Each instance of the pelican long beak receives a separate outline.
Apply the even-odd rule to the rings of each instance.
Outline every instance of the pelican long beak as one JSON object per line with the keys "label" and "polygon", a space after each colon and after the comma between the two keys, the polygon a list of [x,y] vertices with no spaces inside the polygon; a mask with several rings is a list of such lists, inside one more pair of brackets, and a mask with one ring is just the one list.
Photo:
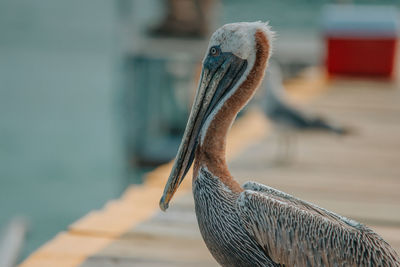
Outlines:
{"label": "pelican long beak", "polygon": [[224,101],[224,96],[229,93],[243,74],[247,66],[247,61],[240,58],[231,53],[222,53],[217,56],[209,56],[204,60],[202,72],[194,103],[192,107],[183,137],[168,180],[165,187],[163,195],[160,201],[160,207],[164,212],[168,207],[171,199],[192,165],[194,159],[200,133],[208,116],[213,111],[220,101]]}

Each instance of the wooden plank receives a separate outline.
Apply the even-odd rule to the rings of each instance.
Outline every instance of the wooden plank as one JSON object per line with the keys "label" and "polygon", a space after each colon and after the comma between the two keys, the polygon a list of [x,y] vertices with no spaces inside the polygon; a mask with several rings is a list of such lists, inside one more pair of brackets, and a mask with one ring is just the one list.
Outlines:
{"label": "wooden plank", "polygon": [[167,236],[162,235],[162,236],[153,235],[149,236],[145,235],[131,235],[130,238],[121,237],[112,243],[105,249],[91,256],[86,262],[91,262],[91,259],[101,259],[105,258],[122,259],[133,262],[165,262],[170,264],[173,263],[184,266],[192,266],[192,264],[201,263],[205,266],[215,263],[201,239],[195,239]]}
{"label": "wooden plank", "polygon": [[55,267],[53,266],[62,267],[77,266],[89,256],[100,250],[110,243],[111,239],[102,237],[76,235],[68,233],[59,233],[53,240],[42,246],[39,250],[35,252],[25,261],[19,266],[24,267]]}
{"label": "wooden plank", "polygon": [[166,266],[218,266],[206,248],[200,249],[202,245],[200,242],[189,242],[185,240],[173,239],[168,240],[164,238],[161,240],[147,239],[136,237],[135,242],[130,242],[120,239],[112,243],[112,245],[108,247],[107,251],[101,252],[88,258],[81,266]]}
{"label": "wooden plank", "polygon": [[120,200],[112,201],[107,204],[103,210],[92,212],[70,226],[69,230],[74,233],[79,233],[115,237],[119,236],[138,223],[149,218],[154,214],[158,207],[158,202],[154,200],[158,198],[162,193],[162,189],[157,187],[152,187],[136,186],[128,189]]}
{"label": "wooden plank", "polygon": [[352,110],[361,109],[383,110],[396,111],[400,111],[398,101],[400,98],[399,84],[397,82],[366,80],[333,80],[328,85],[327,93],[323,95],[321,101],[315,102],[312,105],[324,106],[328,108],[338,107],[352,109]]}

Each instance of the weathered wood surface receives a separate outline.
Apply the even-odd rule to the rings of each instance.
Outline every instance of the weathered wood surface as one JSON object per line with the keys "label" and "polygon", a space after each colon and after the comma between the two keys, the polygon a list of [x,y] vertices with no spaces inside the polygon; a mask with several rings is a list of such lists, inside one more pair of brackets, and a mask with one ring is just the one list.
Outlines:
{"label": "weathered wood surface", "polygon": [[[400,88],[394,83],[350,80],[329,81],[325,86],[329,89],[311,102],[307,109],[325,116],[335,122],[351,126],[355,130],[353,135],[341,137],[319,134],[303,134],[297,138],[295,158],[291,164],[278,164],[274,162],[276,147],[275,137],[273,133],[245,148],[229,165],[234,176],[242,183],[248,180],[254,180],[274,187],[366,224],[384,237],[399,253],[400,251]],[[149,184],[155,187],[134,188],[132,195],[128,192],[125,197],[110,204],[102,211],[95,212],[71,226],[70,231],[62,234],[33,255],[23,266],[52,266],[58,260],[64,263],[57,266],[162,266],[218,266],[209,254],[198,231],[193,201],[190,191],[190,181],[185,184],[179,196],[172,202],[169,210],[165,213],[158,211],[158,199],[169,168],[167,166],[153,176],[165,175],[165,179],[151,177]],[[261,117],[253,115],[253,124],[241,125],[241,129],[232,142],[242,139],[260,138],[260,133],[268,129],[268,122]],[[259,135],[248,135],[256,127]],[[319,82],[313,86],[322,86]]]}

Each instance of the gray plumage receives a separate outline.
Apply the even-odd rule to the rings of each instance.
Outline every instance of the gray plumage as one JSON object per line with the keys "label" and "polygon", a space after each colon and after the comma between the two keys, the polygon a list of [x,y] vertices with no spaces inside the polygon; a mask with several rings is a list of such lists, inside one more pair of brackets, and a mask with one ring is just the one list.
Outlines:
{"label": "gray plumage", "polygon": [[265,113],[270,120],[280,128],[295,130],[299,131],[302,130],[320,130],[335,133],[340,135],[348,133],[346,128],[334,125],[319,117],[308,115],[288,104],[285,98],[282,75],[280,67],[275,63],[271,62],[265,77],[264,86],[266,90],[264,107]]}
{"label": "gray plumage", "polygon": [[238,193],[233,192],[205,168],[201,168],[198,175],[193,184],[193,192],[195,203],[195,209],[200,231],[209,250],[221,266],[280,266],[274,263],[255,239],[251,237],[246,229],[240,223],[241,219],[236,207],[236,203],[239,197]]}
{"label": "gray plumage", "polygon": [[245,190],[241,193],[233,192],[206,169],[202,168],[194,182],[193,192],[195,201],[196,213],[201,233],[208,248],[218,262],[223,266],[400,266],[400,259],[394,250],[378,235],[366,226],[274,189],[254,182],[249,182],[242,186]]}

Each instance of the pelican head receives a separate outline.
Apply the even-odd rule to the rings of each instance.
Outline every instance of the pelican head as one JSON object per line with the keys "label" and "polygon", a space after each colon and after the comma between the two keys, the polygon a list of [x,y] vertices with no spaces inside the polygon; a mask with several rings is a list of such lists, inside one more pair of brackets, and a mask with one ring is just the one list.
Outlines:
{"label": "pelican head", "polygon": [[[196,95],[182,140],[170,175],[164,190],[163,196],[160,201],[160,209],[166,210],[172,197],[193,163],[196,149],[203,142],[207,132],[207,128],[215,115],[221,108],[236,92],[245,100],[240,102],[239,110],[235,110],[235,115],[247,102],[251,98],[262,79],[270,53],[271,42],[273,33],[267,23],[259,22],[242,22],[240,23],[226,24],[217,30],[212,36],[209,43],[208,50],[203,61],[203,66],[200,80]],[[251,90],[239,91],[244,90],[242,84],[256,73],[262,78],[252,80]],[[263,48],[264,64],[255,64],[259,55],[257,50],[261,50],[261,45]]]}

